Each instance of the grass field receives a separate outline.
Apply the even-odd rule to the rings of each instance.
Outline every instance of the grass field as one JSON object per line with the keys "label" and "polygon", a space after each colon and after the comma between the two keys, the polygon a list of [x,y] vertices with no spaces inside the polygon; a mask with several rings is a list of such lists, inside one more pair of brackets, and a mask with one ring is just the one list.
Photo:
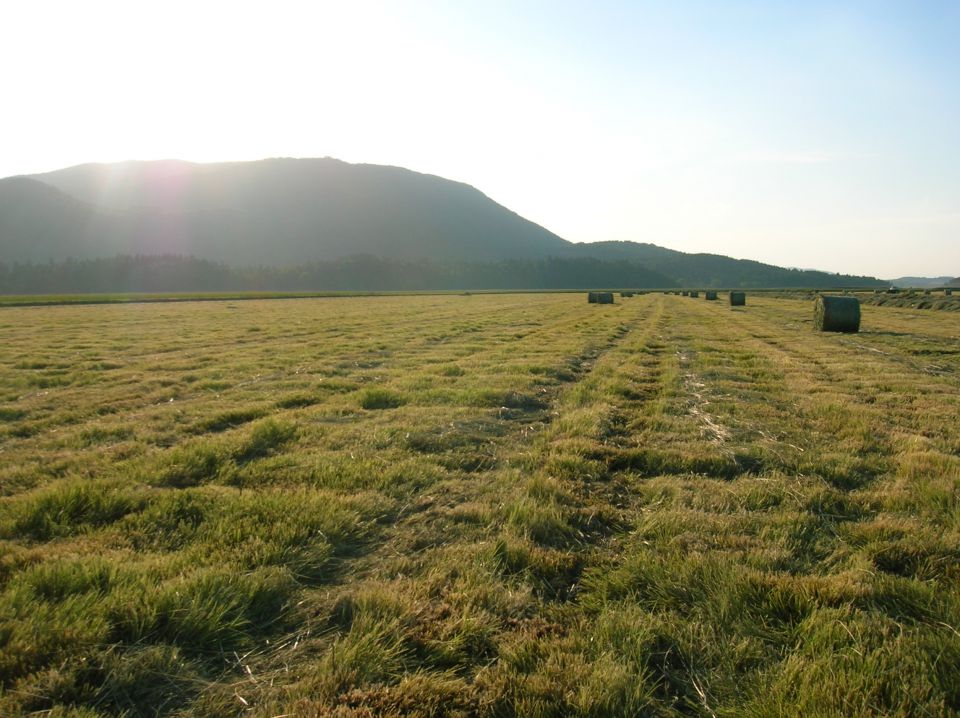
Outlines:
{"label": "grass field", "polygon": [[747,308],[657,293],[590,306],[582,294],[374,297],[3,308],[0,318],[0,715],[609,716],[958,715],[960,698],[960,314],[865,306],[860,335],[817,334],[808,301],[748,296]]}

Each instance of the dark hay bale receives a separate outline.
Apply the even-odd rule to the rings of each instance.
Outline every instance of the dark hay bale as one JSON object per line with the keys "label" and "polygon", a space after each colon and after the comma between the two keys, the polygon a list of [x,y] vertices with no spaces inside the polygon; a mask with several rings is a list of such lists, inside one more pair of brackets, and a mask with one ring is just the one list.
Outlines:
{"label": "dark hay bale", "polygon": [[746,302],[746,296],[745,292],[737,292],[731,291],[729,294],[729,300],[730,306],[745,306]]}
{"label": "dark hay bale", "polygon": [[609,292],[597,292],[597,303],[602,304],[613,304],[614,300],[613,293]]}
{"label": "dark hay bale", "polygon": [[597,303],[598,301],[597,297],[599,293],[595,292],[589,292],[588,295],[588,303]]}
{"label": "dark hay bale", "polygon": [[892,287],[888,289],[886,293],[889,294],[899,294],[900,290],[898,288]]}
{"label": "dark hay bale", "polygon": [[714,301],[718,299],[718,293],[715,291],[711,291],[709,290],[705,292],[705,299],[710,301]]}
{"label": "dark hay bale", "polygon": [[629,298],[634,296],[634,292],[620,292],[621,299],[622,298]]}
{"label": "dark hay bale", "polygon": [[951,289],[945,289],[944,291],[944,295],[947,296],[952,296],[953,292],[953,290]]}
{"label": "dark hay bale", "polygon": [[932,291],[930,290],[924,290],[924,292],[923,292],[925,296],[929,296],[932,295]]}
{"label": "dark hay bale", "polygon": [[697,291],[690,291],[688,294],[689,297],[694,298],[698,298],[699,296],[699,292]]}
{"label": "dark hay bale", "polygon": [[814,302],[814,326],[816,330],[823,331],[855,333],[859,331],[861,319],[860,302],[856,297],[849,297],[820,295]]}

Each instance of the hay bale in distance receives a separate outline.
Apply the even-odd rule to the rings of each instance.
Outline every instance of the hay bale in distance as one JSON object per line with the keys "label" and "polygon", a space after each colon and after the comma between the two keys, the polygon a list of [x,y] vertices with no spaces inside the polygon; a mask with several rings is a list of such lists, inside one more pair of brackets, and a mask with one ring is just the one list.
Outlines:
{"label": "hay bale in distance", "polygon": [[953,290],[951,289],[945,289],[944,291],[944,295],[947,296],[952,296],[953,292]]}
{"label": "hay bale in distance", "polygon": [[602,304],[613,304],[614,300],[613,293],[611,292],[597,292],[597,303]]}
{"label": "hay bale in distance", "polygon": [[635,293],[627,291],[629,292],[620,292],[620,296],[623,298],[629,298],[634,296],[634,294]]}
{"label": "hay bale in distance", "polygon": [[700,292],[691,290],[688,294],[689,297],[694,298],[698,298]]}
{"label": "hay bale in distance", "polygon": [[739,291],[731,291],[729,294],[729,300],[730,306],[746,306],[746,296],[745,292]]}
{"label": "hay bale in distance", "polygon": [[715,291],[709,290],[705,292],[705,300],[714,301],[718,299],[718,293]]}
{"label": "hay bale in distance", "polygon": [[588,303],[597,303],[598,301],[598,292],[588,292]]}
{"label": "hay bale in distance", "polygon": [[861,317],[860,302],[858,298],[852,297],[821,295],[814,301],[814,328],[820,331],[855,333],[860,330]]}

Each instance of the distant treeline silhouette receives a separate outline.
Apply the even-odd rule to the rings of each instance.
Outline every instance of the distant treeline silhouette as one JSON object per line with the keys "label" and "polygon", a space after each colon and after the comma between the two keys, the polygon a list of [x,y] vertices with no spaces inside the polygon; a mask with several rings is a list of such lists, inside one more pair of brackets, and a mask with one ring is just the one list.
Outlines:
{"label": "distant treeline silhouette", "polygon": [[[303,291],[390,291],[628,288],[668,288],[681,286],[681,281],[628,260],[606,261],[593,258],[550,258],[534,260],[509,260],[492,263],[412,261],[361,255],[288,267],[236,267],[190,256],[120,256],[111,258],[7,264],[0,262],[0,294],[44,294],[134,292]],[[769,277],[724,276],[726,272],[711,273],[708,265],[698,277],[683,277],[685,286],[744,286],[815,287],[868,286],[881,283],[877,280],[815,272],[780,270]]]}
{"label": "distant treeline silhouette", "polygon": [[607,262],[590,258],[574,259],[512,260],[493,263],[442,263],[388,259],[361,255],[288,267],[236,267],[195,257],[165,256],[120,256],[102,259],[68,260],[63,262],[0,264],[0,292],[7,294],[37,294],[135,292],[262,291],[390,291],[498,289],[575,289],[599,286],[648,287],[675,286],[671,279],[631,262]]}

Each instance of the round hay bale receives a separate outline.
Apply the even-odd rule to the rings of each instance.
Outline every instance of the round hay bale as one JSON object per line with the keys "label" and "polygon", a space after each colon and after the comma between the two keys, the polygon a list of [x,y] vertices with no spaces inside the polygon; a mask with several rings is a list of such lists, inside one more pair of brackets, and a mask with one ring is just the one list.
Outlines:
{"label": "round hay bale", "polygon": [[614,300],[613,293],[611,292],[597,292],[597,303],[602,304],[613,304]]}
{"label": "round hay bale", "polygon": [[746,296],[745,292],[739,291],[731,291],[729,294],[729,300],[730,306],[746,306]]}
{"label": "round hay bale", "polygon": [[689,297],[694,298],[698,298],[699,296],[699,292],[697,291],[690,291],[688,295]]}
{"label": "round hay bale", "polygon": [[629,292],[620,292],[621,299],[622,298],[629,298],[634,296],[634,294],[635,293],[627,291]]}
{"label": "round hay bale", "polygon": [[715,291],[711,291],[709,290],[705,292],[705,299],[709,301],[714,301],[718,299],[718,293]]}
{"label": "round hay bale", "polygon": [[953,290],[951,289],[945,289],[944,291],[944,295],[947,296],[952,296],[953,292]]}
{"label": "round hay bale", "polygon": [[598,301],[597,297],[598,293],[596,292],[588,292],[588,303],[597,303]]}
{"label": "round hay bale", "polygon": [[860,330],[861,314],[859,298],[851,297],[821,295],[814,301],[814,326],[816,330],[822,331],[856,333]]}

